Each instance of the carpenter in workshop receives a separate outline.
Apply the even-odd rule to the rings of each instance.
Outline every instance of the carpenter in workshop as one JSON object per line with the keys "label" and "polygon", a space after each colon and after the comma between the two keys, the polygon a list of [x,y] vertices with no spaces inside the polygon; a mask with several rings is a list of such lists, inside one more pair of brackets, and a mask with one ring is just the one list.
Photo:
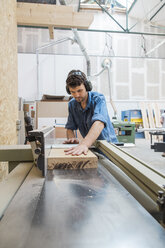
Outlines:
{"label": "carpenter in workshop", "polygon": [[[70,71],[66,80],[66,89],[67,93],[73,96],[69,103],[69,114],[67,122],[65,127],[67,130],[67,140],[63,143],[70,144],[79,144],[71,148],[65,150],[65,154],[79,155],[84,154],[86,155],[90,146],[94,143],[96,139],[101,140],[106,140],[109,142],[115,143],[118,142],[116,136],[114,129],[109,117],[105,99],[103,95],[97,92],[92,92],[92,87],[91,82],[88,81],[85,74],[79,70]],[[74,130],[77,130],[78,128],[83,138],[80,142],[76,137]]]}

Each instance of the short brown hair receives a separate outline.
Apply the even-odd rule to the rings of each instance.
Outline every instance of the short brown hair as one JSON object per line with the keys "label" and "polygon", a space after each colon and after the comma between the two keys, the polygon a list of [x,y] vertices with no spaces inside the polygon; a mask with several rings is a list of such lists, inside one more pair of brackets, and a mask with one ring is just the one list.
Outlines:
{"label": "short brown hair", "polygon": [[70,71],[67,77],[66,82],[66,86],[69,90],[69,87],[74,88],[81,85],[83,83],[84,85],[87,80],[86,75],[82,72],[79,70],[73,70],[71,71]]}

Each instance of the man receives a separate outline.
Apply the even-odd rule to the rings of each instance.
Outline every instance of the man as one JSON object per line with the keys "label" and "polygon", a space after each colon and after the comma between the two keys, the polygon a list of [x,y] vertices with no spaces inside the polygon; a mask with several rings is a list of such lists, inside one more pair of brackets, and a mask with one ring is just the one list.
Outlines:
{"label": "man", "polygon": [[[103,95],[96,92],[91,92],[92,88],[91,83],[87,79],[85,74],[79,70],[72,70],[68,75],[66,82],[66,88],[67,92],[73,96],[69,103],[69,114],[66,126],[65,127],[67,130],[67,138],[68,140],[64,143],[71,144],[80,144],[75,147],[70,148],[65,150],[66,154],[78,155],[82,154],[86,155],[90,146],[94,143],[96,139],[101,140],[106,140],[113,143],[118,142],[116,136],[114,129],[109,117],[108,112],[106,105],[105,97]],[[77,130],[78,128],[83,138],[81,142],[75,137],[74,130]]]}
{"label": "man", "polygon": [[[165,128],[165,109],[161,116],[161,122],[160,120],[161,123],[163,128]],[[165,142],[165,135],[163,135],[163,142]],[[165,152],[161,155],[164,157],[165,157]]]}

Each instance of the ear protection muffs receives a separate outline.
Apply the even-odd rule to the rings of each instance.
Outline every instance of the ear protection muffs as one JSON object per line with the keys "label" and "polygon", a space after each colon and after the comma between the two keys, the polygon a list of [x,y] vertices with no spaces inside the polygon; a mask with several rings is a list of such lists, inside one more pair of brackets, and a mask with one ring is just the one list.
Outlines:
{"label": "ear protection muffs", "polygon": [[[84,80],[84,77],[80,71],[76,71],[78,72],[74,72],[69,75],[67,79],[68,81],[69,77],[70,77],[74,75],[81,76],[84,82],[84,85],[86,89],[86,91],[91,91],[92,89],[92,85],[90,81],[86,80]],[[66,90],[68,94],[71,94],[68,86],[66,84]]]}

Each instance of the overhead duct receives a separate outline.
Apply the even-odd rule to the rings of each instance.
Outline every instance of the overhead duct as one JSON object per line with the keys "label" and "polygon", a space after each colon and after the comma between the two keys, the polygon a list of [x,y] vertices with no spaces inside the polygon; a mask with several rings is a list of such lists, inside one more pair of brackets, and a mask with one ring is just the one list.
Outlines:
{"label": "overhead duct", "polygon": [[[91,66],[90,59],[86,51],[86,49],[82,43],[78,33],[77,30],[78,29],[73,28],[72,31],[73,31],[75,40],[79,46],[81,51],[82,51],[83,54],[86,60],[87,68],[87,77],[89,77],[91,73]],[[65,0],[59,0],[60,4],[63,5],[67,5]]]}
{"label": "overhead duct", "polygon": [[117,112],[116,108],[112,99],[111,87],[111,83],[110,70],[111,63],[110,59],[106,58],[107,59],[104,59],[102,63],[102,67],[108,71],[108,80],[109,92],[110,102],[114,112],[114,117],[117,117]]}
{"label": "overhead duct", "polygon": [[90,59],[83,44],[82,44],[81,40],[77,31],[77,29],[72,29],[73,33],[74,33],[74,37],[76,41],[80,48],[80,49],[82,52],[86,60],[87,68],[87,76],[88,78],[91,74],[91,66]]}

